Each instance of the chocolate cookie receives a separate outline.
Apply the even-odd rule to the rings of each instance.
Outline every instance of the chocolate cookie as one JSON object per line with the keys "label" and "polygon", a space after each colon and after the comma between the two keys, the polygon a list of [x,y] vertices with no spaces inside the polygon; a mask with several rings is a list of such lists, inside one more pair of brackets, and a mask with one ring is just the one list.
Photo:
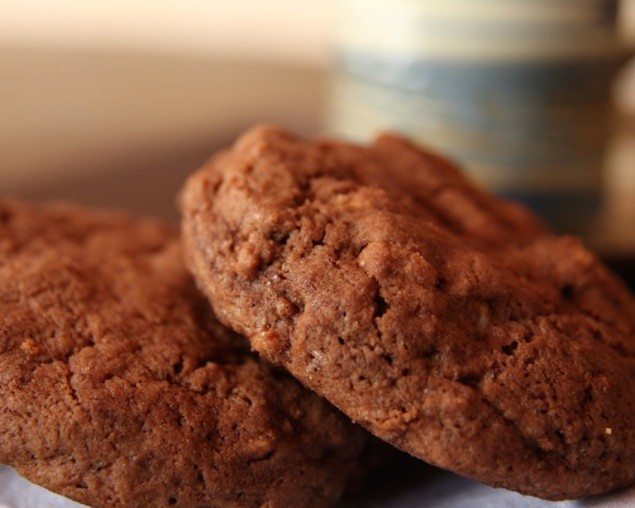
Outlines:
{"label": "chocolate cookie", "polygon": [[394,136],[382,136],[366,148],[333,141],[305,141],[277,129],[264,127],[247,132],[231,149],[217,155],[186,183],[181,199],[183,234],[188,265],[222,321],[244,334],[264,357],[289,370],[294,376],[379,437],[428,462],[484,482],[551,500],[601,493],[635,480],[635,301],[625,288],[576,239],[552,237],[529,212],[478,191],[451,165]]}
{"label": "chocolate cookie", "polygon": [[50,489],[91,506],[322,506],[335,503],[357,465],[357,458],[366,439],[362,430],[351,425],[340,413],[289,377],[252,357],[240,339],[212,320],[207,303],[199,297],[182,265],[180,249],[173,233],[161,224],[114,213],[103,213],[66,205],[35,206],[4,201],[0,207],[0,461],[16,468],[23,476]]}

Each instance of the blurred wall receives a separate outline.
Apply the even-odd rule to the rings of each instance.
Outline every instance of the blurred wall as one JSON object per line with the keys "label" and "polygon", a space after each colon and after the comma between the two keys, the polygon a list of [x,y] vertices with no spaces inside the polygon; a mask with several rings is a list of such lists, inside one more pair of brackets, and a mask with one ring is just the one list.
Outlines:
{"label": "blurred wall", "polygon": [[183,160],[208,154],[219,144],[228,142],[238,131],[257,121],[279,122],[295,130],[311,132],[317,128],[320,104],[320,66],[327,64],[330,0],[69,0],[0,0],[0,127],[0,192],[22,194],[35,185],[50,186],[61,180],[121,170],[154,166],[156,158],[169,158],[178,153]]}
{"label": "blurred wall", "polygon": [[319,63],[326,63],[328,19],[334,0],[154,0],[0,0],[0,43],[17,42],[39,45],[90,49],[120,49],[159,52],[193,53]]}

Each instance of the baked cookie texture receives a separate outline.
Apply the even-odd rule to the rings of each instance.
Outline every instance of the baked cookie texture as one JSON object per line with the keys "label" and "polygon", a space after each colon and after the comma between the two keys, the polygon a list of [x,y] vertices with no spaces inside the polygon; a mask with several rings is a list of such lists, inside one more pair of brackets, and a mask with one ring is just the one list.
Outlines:
{"label": "baked cookie texture", "polygon": [[576,238],[552,236],[525,208],[496,199],[475,188],[454,166],[394,135],[383,135],[366,148],[329,140],[306,141],[273,127],[257,127],[246,133],[231,148],[216,155],[185,184],[180,200],[187,263],[221,320],[249,338],[253,347],[269,360],[281,366],[377,436],[421,459],[486,483],[549,499],[561,499],[597,494],[635,481],[635,304],[631,295]]}
{"label": "baked cookie texture", "polygon": [[68,205],[34,206],[12,201],[0,201],[0,462],[11,465],[31,481],[94,507],[199,506],[326,506],[335,502],[357,466],[357,458],[367,438],[324,400],[304,389],[294,379],[252,357],[240,339],[213,320],[206,301],[196,293],[182,263],[179,243],[173,232],[158,222],[134,219],[122,214],[91,211]]}

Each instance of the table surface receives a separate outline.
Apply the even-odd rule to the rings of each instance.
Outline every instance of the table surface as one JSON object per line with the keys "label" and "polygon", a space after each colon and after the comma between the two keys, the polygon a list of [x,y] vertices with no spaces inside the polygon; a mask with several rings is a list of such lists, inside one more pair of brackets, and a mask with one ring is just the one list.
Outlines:
{"label": "table surface", "polygon": [[[477,507],[498,508],[627,508],[635,506],[635,487],[611,495],[576,501],[548,502],[500,489],[494,489],[447,472],[432,468],[412,459],[402,458],[373,474],[357,494],[351,496],[339,503],[338,508],[417,508],[424,506],[431,508],[473,508]],[[0,466],[0,508],[79,508],[83,506],[28,482],[19,476],[11,468]]]}

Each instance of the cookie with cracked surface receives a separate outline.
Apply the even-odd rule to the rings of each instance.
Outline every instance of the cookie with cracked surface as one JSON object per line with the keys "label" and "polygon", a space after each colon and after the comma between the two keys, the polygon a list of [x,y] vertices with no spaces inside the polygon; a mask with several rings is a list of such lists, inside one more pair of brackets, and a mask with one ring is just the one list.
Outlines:
{"label": "cookie with cracked surface", "polygon": [[181,195],[182,229],[187,263],[221,320],[245,335],[265,358],[288,369],[294,376],[379,437],[428,462],[481,481],[551,500],[602,493],[635,480],[635,301],[625,288],[574,238],[552,236],[523,208],[496,199],[475,188],[451,165],[396,136],[381,136],[366,148],[330,140],[306,141],[272,127],[259,127],[245,134],[232,148],[218,154],[186,182]]}
{"label": "cookie with cracked surface", "polygon": [[356,468],[357,458],[366,437],[341,414],[286,374],[268,366],[251,355],[244,341],[213,320],[203,296],[199,296],[182,262],[179,242],[174,233],[158,222],[130,218],[124,214],[92,211],[68,205],[34,206],[6,200],[0,206],[0,462],[11,465],[31,481],[91,506],[324,506],[334,503]]}

